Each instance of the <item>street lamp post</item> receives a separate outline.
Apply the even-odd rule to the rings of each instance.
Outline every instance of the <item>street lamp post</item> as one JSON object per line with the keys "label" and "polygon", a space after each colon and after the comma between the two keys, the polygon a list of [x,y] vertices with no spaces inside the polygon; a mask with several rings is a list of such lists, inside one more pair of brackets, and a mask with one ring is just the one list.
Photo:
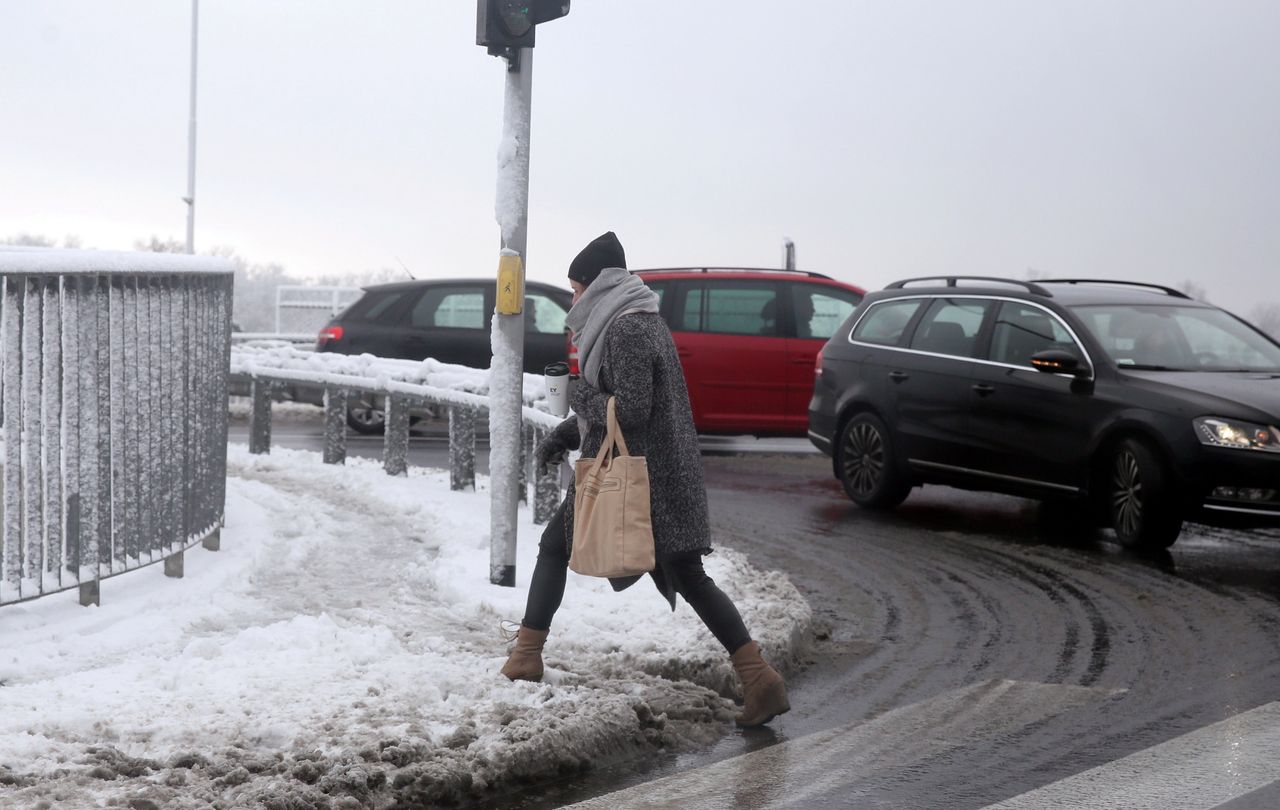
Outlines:
{"label": "street lamp post", "polygon": [[191,66],[190,71],[190,95],[188,169],[187,195],[183,199],[188,207],[186,238],[186,254],[194,254],[195,179],[196,121],[197,61],[198,35],[198,0],[192,0]]}

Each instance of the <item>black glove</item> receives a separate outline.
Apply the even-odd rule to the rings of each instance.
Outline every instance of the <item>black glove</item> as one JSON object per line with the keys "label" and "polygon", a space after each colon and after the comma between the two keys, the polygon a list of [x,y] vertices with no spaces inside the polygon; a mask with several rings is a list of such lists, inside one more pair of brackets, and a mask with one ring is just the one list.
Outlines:
{"label": "black glove", "polygon": [[563,462],[570,448],[563,443],[556,433],[552,432],[541,441],[535,451],[536,472],[540,476],[547,476],[549,467],[555,467]]}

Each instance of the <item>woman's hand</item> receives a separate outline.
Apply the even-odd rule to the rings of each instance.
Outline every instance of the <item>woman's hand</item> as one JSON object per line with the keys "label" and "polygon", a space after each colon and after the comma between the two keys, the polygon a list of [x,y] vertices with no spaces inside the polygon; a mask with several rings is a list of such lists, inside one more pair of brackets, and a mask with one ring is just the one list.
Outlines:
{"label": "woman's hand", "polygon": [[535,458],[537,474],[541,476],[547,475],[549,468],[553,468],[563,462],[571,449],[564,440],[561,431],[552,431],[539,444],[535,451]]}

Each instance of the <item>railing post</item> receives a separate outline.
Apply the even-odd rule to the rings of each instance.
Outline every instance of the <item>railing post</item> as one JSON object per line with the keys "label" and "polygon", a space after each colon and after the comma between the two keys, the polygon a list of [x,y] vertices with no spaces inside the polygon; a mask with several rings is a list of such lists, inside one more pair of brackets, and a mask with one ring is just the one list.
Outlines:
{"label": "railing post", "polygon": [[348,394],[346,389],[326,386],[324,390],[325,430],[325,440],[323,460],[325,464],[345,464],[346,450],[346,417]]}
{"label": "railing post", "polygon": [[269,454],[271,439],[271,404],[272,384],[268,381],[255,378],[251,380],[250,389],[251,400],[249,450],[250,454]]}
{"label": "railing post", "polygon": [[79,586],[79,604],[84,607],[93,606],[100,606],[100,582],[97,578],[86,582],[81,582]]}
{"label": "railing post", "polygon": [[475,433],[476,409],[470,406],[450,405],[448,413],[449,425],[449,446],[450,482],[451,490],[458,491],[475,487]]}
{"label": "railing post", "polygon": [[23,331],[22,326],[25,282],[19,277],[5,276],[0,279],[3,286],[3,301],[0,306],[3,310],[1,341],[4,347],[0,362],[3,366],[3,390],[0,396],[0,411],[4,413],[3,435],[4,439],[0,525],[0,602],[14,601],[21,597],[21,571],[23,531],[22,486],[23,475],[21,438],[24,431],[22,412],[22,383],[25,359],[21,350]]}
{"label": "railing post", "polygon": [[[534,486],[533,520],[536,525],[544,525],[553,517],[559,505],[560,498],[559,477],[559,465],[551,465],[545,474],[538,474],[535,469]],[[534,428],[534,447],[549,433],[545,429]]]}
{"label": "railing post", "polygon": [[172,578],[183,578],[184,574],[184,551],[179,551],[164,558],[164,576]]}
{"label": "railing post", "polygon": [[388,475],[399,476],[407,475],[407,458],[409,435],[409,398],[399,394],[389,394],[386,399],[384,458],[384,470]]}

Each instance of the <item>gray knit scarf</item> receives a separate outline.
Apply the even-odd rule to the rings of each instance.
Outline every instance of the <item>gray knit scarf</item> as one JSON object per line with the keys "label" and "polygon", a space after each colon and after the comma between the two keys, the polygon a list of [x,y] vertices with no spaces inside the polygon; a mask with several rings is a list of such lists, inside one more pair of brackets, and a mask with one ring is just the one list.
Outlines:
{"label": "gray knit scarf", "polygon": [[599,376],[604,357],[604,338],[610,325],[620,315],[632,313],[658,313],[659,297],[639,279],[624,268],[605,268],[586,289],[567,315],[566,323],[573,332],[583,376],[591,386],[600,389]]}

